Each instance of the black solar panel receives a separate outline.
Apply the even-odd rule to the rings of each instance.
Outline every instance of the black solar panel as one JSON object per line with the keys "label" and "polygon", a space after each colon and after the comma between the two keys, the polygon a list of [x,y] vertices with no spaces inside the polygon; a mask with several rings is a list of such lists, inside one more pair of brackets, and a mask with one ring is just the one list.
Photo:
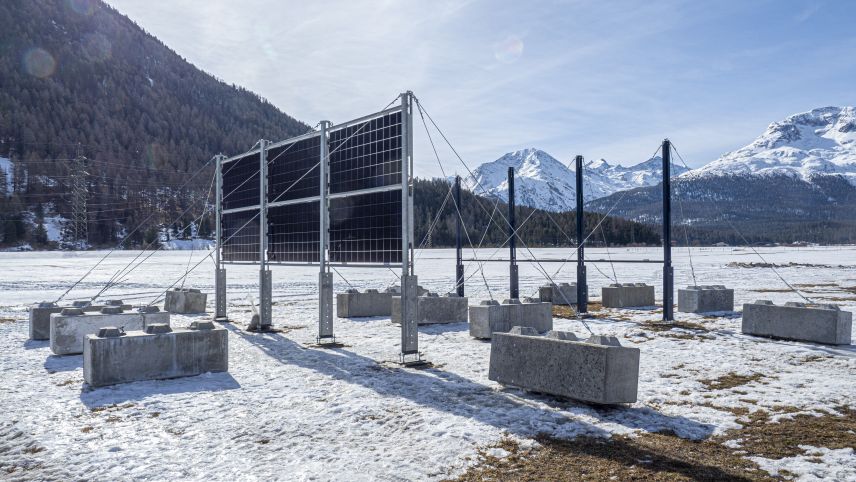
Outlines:
{"label": "black solar panel", "polygon": [[330,200],[330,227],[329,254],[331,262],[354,263],[401,263],[402,253],[402,230],[401,226],[402,208],[401,190],[390,191],[338,198]]}
{"label": "black solar panel", "polygon": [[402,115],[400,110],[357,124],[330,132],[328,144],[330,155],[330,193],[339,193],[397,184],[401,184],[401,166],[402,152],[401,138],[402,130],[401,121]]}
{"label": "black solar panel", "polygon": [[222,208],[226,210],[256,205],[260,203],[259,194],[260,190],[259,181],[260,153],[255,153],[222,165]]}
{"label": "black solar panel", "polygon": [[248,261],[253,262],[259,262],[259,218],[257,209],[238,213],[224,214],[221,221],[223,245],[222,254],[223,261],[230,262]]}
{"label": "black solar panel", "polygon": [[320,202],[315,201],[270,208],[268,212],[269,230],[268,258],[271,263],[298,262],[311,262],[318,263],[320,259],[319,250]]}
{"label": "black solar panel", "polygon": [[319,178],[320,144],[320,135],[315,136],[268,150],[267,157],[269,163],[268,170],[268,198],[269,202],[283,201],[318,196],[320,191]]}

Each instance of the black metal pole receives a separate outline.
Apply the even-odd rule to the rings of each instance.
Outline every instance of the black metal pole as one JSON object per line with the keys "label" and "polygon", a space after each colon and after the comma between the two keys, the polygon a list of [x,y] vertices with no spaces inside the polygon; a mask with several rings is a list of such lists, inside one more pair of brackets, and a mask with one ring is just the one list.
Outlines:
{"label": "black metal pole", "polygon": [[663,321],[673,321],[674,289],[673,270],[671,260],[671,191],[670,176],[671,154],[671,145],[669,140],[665,139],[662,144],[663,208],[663,215],[662,219],[663,229],[663,247],[664,251],[663,282]]}
{"label": "black metal pole", "polygon": [[464,297],[465,293],[464,286],[464,270],[462,254],[462,227],[461,188],[461,180],[460,176],[456,176],[454,190],[454,200],[456,208],[456,289],[458,297]]}
{"label": "black metal pole", "polygon": [[518,267],[516,261],[516,237],[515,204],[514,181],[514,168],[508,167],[508,200],[509,242],[510,255],[509,259],[510,263],[510,298],[515,299],[519,298],[519,284]]}
{"label": "black metal pole", "polygon": [[583,207],[584,203],[583,180],[583,156],[577,155],[575,159],[576,179],[576,239],[578,247],[577,250],[577,311],[581,313],[587,313],[587,282],[583,238],[584,240],[584,214]]}

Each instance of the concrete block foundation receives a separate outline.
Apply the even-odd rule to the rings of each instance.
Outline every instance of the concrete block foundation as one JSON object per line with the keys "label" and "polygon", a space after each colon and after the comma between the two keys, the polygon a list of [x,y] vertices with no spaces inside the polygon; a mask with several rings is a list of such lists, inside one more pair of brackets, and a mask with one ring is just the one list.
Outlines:
{"label": "concrete block foundation", "polygon": [[577,296],[577,283],[561,283],[557,284],[550,284],[539,287],[539,297],[542,302],[549,302],[555,305],[575,305],[578,303]]}
{"label": "concrete block foundation", "polygon": [[493,300],[482,301],[480,305],[469,306],[469,321],[470,335],[475,338],[482,339],[491,339],[494,333],[507,332],[516,326],[531,328],[542,333],[553,329],[552,304],[527,298],[522,303],[516,299],[506,300],[501,304]]}
{"label": "concrete block foundation", "polygon": [[121,307],[114,310],[107,308],[101,310],[106,311],[120,311],[117,313],[85,313],[78,309],[72,309],[66,308],[63,312],[52,314],[50,318],[50,346],[53,353],[57,355],[64,355],[79,354],[83,352],[84,339],[86,335],[95,334],[101,329],[107,327],[119,327],[125,330],[144,330],[149,324],[160,323],[169,323],[169,312],[158,312],[142,313],[138,311],[126,312],[121,312]]}
{"label": "concrete block foundation", "polygon": [[[43,302],[32,305],[29,309],[29,337],[33,340],[48,340],[50,337],[50,314],[59,313],[65,308],[79,308],[86,312],[96,312],[101,310],[105,305],[101,304],[97,305],[91,305],[86,302],[76,302],[69,306],[61,306],[52,302]],[[131,305],[125,305],[118,299],[119,305],[124,309],[131,309]],[[112,303],[118,300],[111,300]]]}
{"label": "concrete block foundation", "polygon": [[193,376],[208,372],[228,372],[228,331],[222,328],[214,328],[212,322],[194,322],[193,328],[171,330],[168,325],[156,324],[149,325],[148,331],[133,331],[120,334],[118,330],[105,329],[99,334],[90,334],[85,337],[83,353],[84,381],[94,387],[137,381],[164,379]]}
{"label": "concrete block foundation", "polygon": [[638,348],[622,347],[616,337],[593,336],[586,340],[580,340],[573,333],[552,331],[542,337],[530,329],[515,327],[510,333],[497,333],[492,342],[490,358],[489,379],[505,385],[510,385],[537,392],[598,404],[635,403],[637,398],[640,352]]}
{"label": "concrete block foundation", "polygon": [[178,314],[206,313],[207,294],[203,293],[197,289],[181,288],[176,288],[166,293],[164,308],[167,312]]}
{"label": "concrete block foundation", "polygon": [[[454,294],[447,295],[442,297],[435,294],[429,294],[426,296],[417,296],[417,323],[421,325],[451,323],[467,322],[468,314],[468,297],[461,298]],[[391,321],[397,324],[401,323],[401,296],[392,296]]]}
{"label": "concrete block foundation", "polygon": [[399,295],[401,291],[391,288],[382,292],[375,289],[369,289],[364,292],[354,289],[348,290],[347,292],[337,294],[336,298],[337,310],[337,317],[341,318],[362,317],[387,316],[391,315],[392,296],[397,290]]}
{"label": "concrete block foundation", "polygon": [[812,305],[790,302],[783,306],[774,304],[767,300],[760,300],[753,303],[743,304],[742,333],[751,335],[826,344],[841,345],[851,344],[852,335],[852,313],[840,310],[838,306],[830,304],[824,305]]}
{"label": "concrete block foundation", "polygon": [[688,313],[730,312],[734,310],[734,289],[727,289],[722,285],[710,285],[708,286],[688,286],[684,289],[678,289],[678,311]]}
{"label": "concrete block foundation", "polygon": [[654,287],[643,283],[621,283],[602,288],[602,306],[609,308],[644,307],[655,305],[655,300]]}

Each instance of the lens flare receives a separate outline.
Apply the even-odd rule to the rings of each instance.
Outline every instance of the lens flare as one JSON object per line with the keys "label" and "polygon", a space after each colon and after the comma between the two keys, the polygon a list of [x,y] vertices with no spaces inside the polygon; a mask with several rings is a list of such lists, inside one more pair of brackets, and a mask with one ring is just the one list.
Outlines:
{"label": "lens flare", "polygon": [[40,78],[45,78],[50,76],[55,72],[56,62],[52,55],[43,49],[39,48],[31,48],[25,52],[22,60],[24,69],[30,75]]}
{"label": "lens flare", "polygon": [[92,33],[85,36],[82,42],[82,48],[85,56],[92,61],[103,61],[109,59],[112,54],[112,46],[110,42],[103,34],[97,33]]}
{"label": "lens flare", "polygon": [[494,55],[497,60],[504,63],[512,63],[518,60],[523,53],[524,45],[523,41],[518,36],[509,36],[504,40],[496,44],[494,48]]}
{"label": "lens flare", "polygon": [[94,12],[95,6],[95,0],[67,0],[67,3],[70,9],[77,13],[81,15],[89,16]]}

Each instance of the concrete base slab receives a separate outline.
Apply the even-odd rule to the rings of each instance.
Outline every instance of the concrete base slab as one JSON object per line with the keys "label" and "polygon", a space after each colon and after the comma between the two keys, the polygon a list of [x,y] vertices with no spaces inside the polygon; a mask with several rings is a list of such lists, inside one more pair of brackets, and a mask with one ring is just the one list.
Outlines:
{"label": "concrete base slab", "polygon": [[475,338],[482,339],[490,339],[496,332],[508,332],[513,326],[519,326],[531,328],[541,333],[552,330],[553,326],[552,311],[552,304],[526,298],[522,304],[519,300],[506,300],[501,304],[493,300],[482,301],[480,305],[469,306],[469,321],[470,335]]}
{"label": "concrete base slab", "polygon": [[132,331],[120,336],[108,336],[116,333],[104,333],[104,337],[90,334],[85,337],[83,353],[84,381],[94,387],[137,381],[163,379],[192,376],[208,372],[228,372],[228,331],[222,328],[213,328],[213,322],[198,329],[177,329],[173,331],[161,326],[151,326],[150,332]]}
{"label": "concrete base slab", "polygon": [[742,334],[837,345],[851,344],[852,335],[852,313],[840,310],[838,306],[832,304],[824,305],[808,305],[790,302],[782,306],[778,306],[767,300],[761,300],[743,305]]}
{"label": "concrete base slab", "polygon": [[183,314],[206,313],[207,294],[203,293],[197,289],[181,288],[176,288],[166,293],[164,307],[165,311],[177,314]]}
{"label": "concrete base slab", "polygon": [[554,284],[550,284],[539,287],[539,297],[542,302],[549,302],[555,305],[575,305],[578,303],[577,296],[577,283],[559,283],[558,285]]}
{"label": "concrete base slab", "polygon": [[609,308],[617,308],[640,307],[653,306],[655,303],[654,287],[643,283],[622,283],[618,284],[612,284],[607,287],[602,287],[602,306]]}
{"label": "concrete base slab", "polygon": [[678,311],[688,313],[730,312],[734,310],[734,289],[727,289],[722,285],[710,285],[708,286],[688,286],[684,289],[678,289]]}
{"label": "concrete base slab", "polygon": [[353,289],[349,290],[345,293],[340,293],[336,295],[337,311],[337,317],[342,318],[360,317],[391,316],[391,310],[392,298],[395,288],[391,288],[383,292],[373,289],[369,289],[364,292]]}
{"label": "concrete base slab", "polygon": [[126,330],[144,330],[147,325],[154,323],[169,323],[170,314],[166,312],[142,313],[134,311],[115,314],[93,313],[69,314],[55,313],[50,316],[50,346],[53,353],[59,355],[79,354],[83,352],[84,339],[86,335],[98,333],[101,328],[110,327],[120,327]]}
{"label": "concrete base slab", "polygon": [[[29,307],[29,331],[30,339],[35,340],[48,340],[50,337],[50,314],[59,313],[65,308],[76,307],[81,309],[85,312],[96,312],[101,310],[105,305],[101,304],[95,305],[89,305],[85,302],[75,302],[69,306],[61,306],[55,303],[49,302],[40,302]],[[120,306],[125,310],[131,309],[130,305],[121,304],[120,300]]]}
{"label": "concrete base slab", "polygon": [[508,333],[496,333],[492,341],[489,372],[489,379],[505,385],[510,385],[537,392],[598,404],[635,403],[637,398],[640,352],[638,348],[622,347],[616,337],[603,336],[580,340],[572,333],[551,331],[545,336],[540,336],[531,329],[516,327]]}
{"label": "concrete base slab", "polygon": [[[468,298],[462,298],[455,295],[439,296],[435,295],[417,296],[417,323],[421,325],[466,322],[468,315]],[[393,296],[392,300],[391,321],[397,324],[401,323],[401,296]]]}

